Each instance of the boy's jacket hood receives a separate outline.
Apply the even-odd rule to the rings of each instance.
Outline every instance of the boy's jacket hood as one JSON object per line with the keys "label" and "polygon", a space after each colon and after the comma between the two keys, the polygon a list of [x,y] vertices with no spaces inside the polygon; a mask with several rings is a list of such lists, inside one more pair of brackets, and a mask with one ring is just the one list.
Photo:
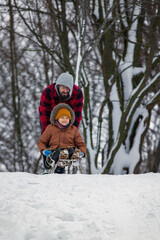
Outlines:
{"label": "boy's jacket hood", "polygon": [[75,114],[72,108],[67,104],[64,103],[60,103],[54,107],[52,111],[50,116],[50,120],[51,124],[55,124],[55,117],[57,113],[57,111],[61,108],[66,108],[70,111],[71,115],[71,124],[73,124],[75,120]]}

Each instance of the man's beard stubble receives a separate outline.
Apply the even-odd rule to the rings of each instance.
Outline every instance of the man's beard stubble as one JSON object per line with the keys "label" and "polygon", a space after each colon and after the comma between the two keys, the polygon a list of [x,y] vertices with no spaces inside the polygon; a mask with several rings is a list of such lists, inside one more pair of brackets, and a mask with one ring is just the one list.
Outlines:
{"label": "man's beard stubble", "polygon": [[59,97],[60,101],[64,102],[69,98],[69,94],[65,96],[64,96],[59,93]]}
{"label": "man's beard stubble", "polygon": [[[57,88],[59,95],[59,99],[61,102],[65,102],[68,98],[69,100],[70,95],[69,97],[69,93],[65,96],[62,95],[59,90],[59,86],[58,89]],[[63,92],[62,91],[62,93],[63,93]]]}

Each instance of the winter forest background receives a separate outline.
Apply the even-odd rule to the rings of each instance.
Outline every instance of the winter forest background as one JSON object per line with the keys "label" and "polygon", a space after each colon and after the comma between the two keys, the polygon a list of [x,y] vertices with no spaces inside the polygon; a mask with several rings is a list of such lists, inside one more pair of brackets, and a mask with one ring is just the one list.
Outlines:
{"label": "winter forest background", "polygon": [[75,77],[75,83],[81,87],[84,93],[83,119],[80,129],[87,147],[86,168],[86,173],[101,173],[120,174],[154,172],[160,172],[160,34],[160,0],[72,0],[68,1],[60,0],[0,0],[0,154],[0,171],[23,171],[33,173],[40,173],[43,168],[42,160],[36,144],[41,134],[38,111],[41,93],[45,87],[55,81],[60,73],[68,71]]}

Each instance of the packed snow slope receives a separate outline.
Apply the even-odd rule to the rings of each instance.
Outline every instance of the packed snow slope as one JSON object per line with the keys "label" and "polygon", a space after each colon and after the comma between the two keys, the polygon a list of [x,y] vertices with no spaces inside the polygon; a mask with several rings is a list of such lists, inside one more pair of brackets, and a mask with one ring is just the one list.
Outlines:
{"label": "packed snow slope", "polygon": [[117,176],[105,175],[59,175],[55,174],[45,175],[35,175],[27,173],[0,173],[0,240],[56,240],[60,239],[67,240],[160,240],[160,174],[148,173],[150,174]]}

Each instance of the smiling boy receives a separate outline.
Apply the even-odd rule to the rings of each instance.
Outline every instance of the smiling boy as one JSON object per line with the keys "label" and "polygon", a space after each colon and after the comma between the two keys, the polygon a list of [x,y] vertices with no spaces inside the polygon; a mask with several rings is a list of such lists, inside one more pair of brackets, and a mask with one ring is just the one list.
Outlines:
{"label": "smiling boy", "polygon": [[[71,107],[65,103],[61,103],[56,106],[53,109],[51,113],[50,120],[51,124],[49,124],[41,136],[37,144],[39,149],[42,154],[48,157],[52,152],[53,150],[54,152],[55,161],[57,162],[59,158],[80,158],[86,155],[86,146],[79,132],[79,131],[73,124],[75,120],[75,114]],[[58,171],[56,168],[55,172],[58,173],[64,173],[64,168],[58,168]],[[50,166],[44,162],[45,170],[50,169]],[[47,149],[48,143],[49,145],[49,149]]]}

